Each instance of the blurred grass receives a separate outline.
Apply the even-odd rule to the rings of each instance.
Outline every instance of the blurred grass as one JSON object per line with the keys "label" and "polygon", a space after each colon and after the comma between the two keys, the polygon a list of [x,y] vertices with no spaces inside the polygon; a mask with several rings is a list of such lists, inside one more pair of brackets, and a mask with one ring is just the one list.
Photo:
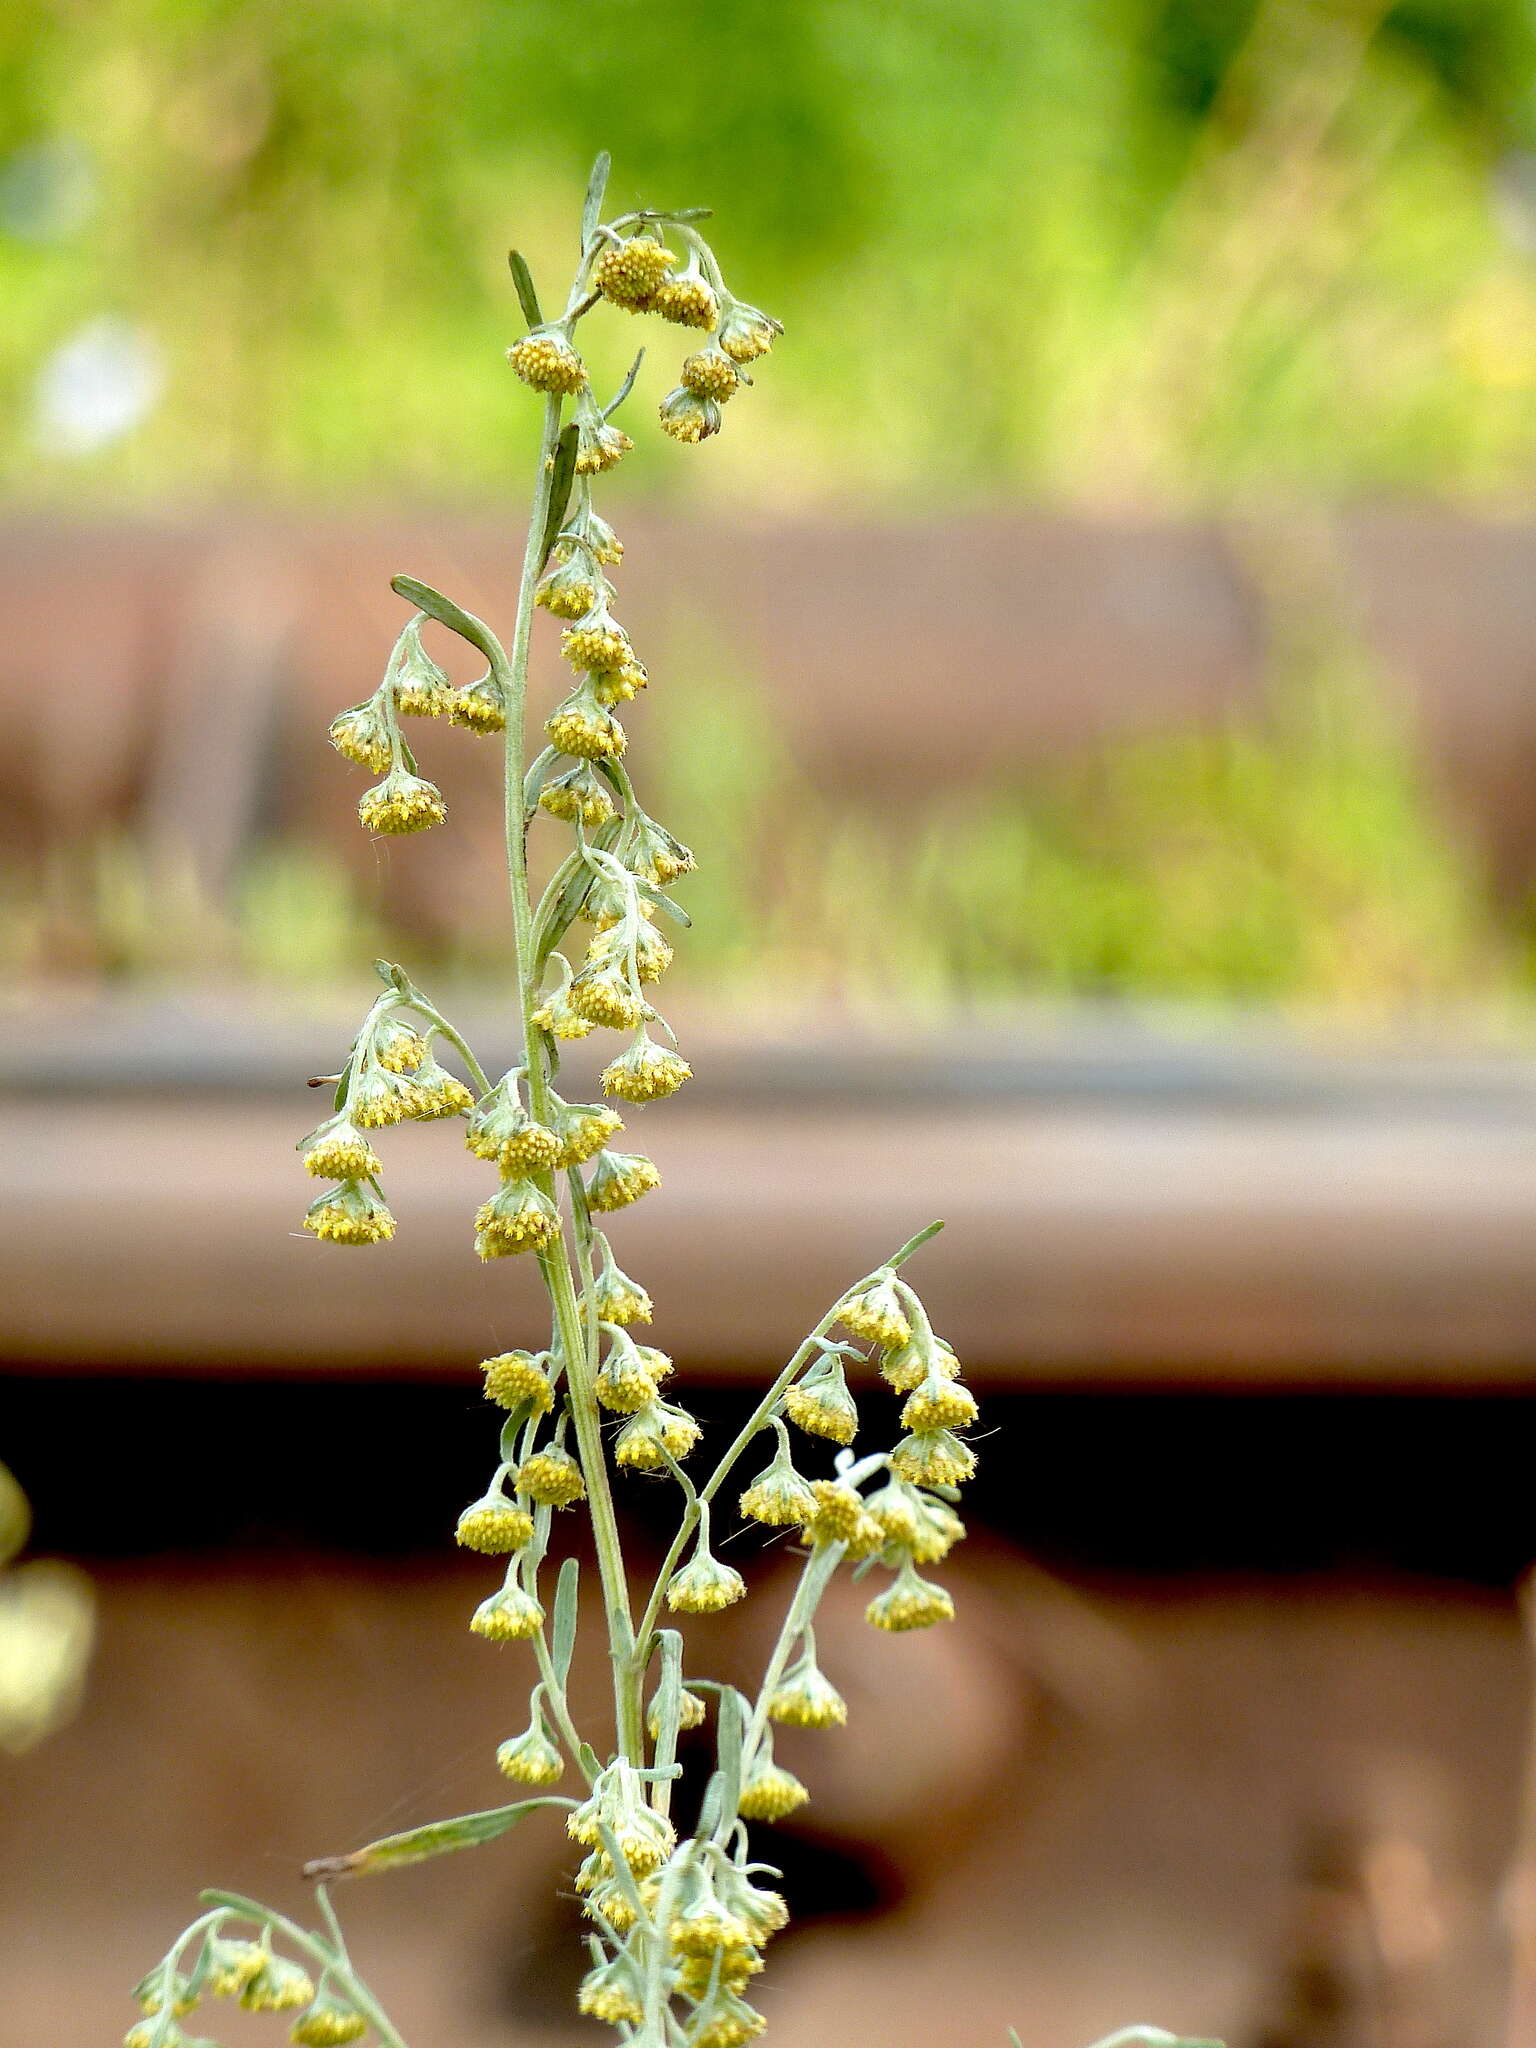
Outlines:
{"label": "blurred grass", "polygon": [[[483,498],[520,473],[532,423],[499,358],[517,328],[502,258],[514,236],[546,276],[568,268],[571,206],[597,146],[615,152],[614,199],[715,203],[728,275],[789,322],[772,405],[744,400],[722,439],[693,461],[645,464],[645,486],[775,502],[878,492],[930,501],[1007,489],[1056,500],[1179,503],[1280,486],[1331,492],[1402,488],[1495,497],[1524,489],[1536,445],[1536,175],[1536,28],[1522,0],[1101,0],[1061,9],[1022,0],[779,0],[622,0],[578,13],[553,0],[338,0],[303,8],[278,0],[17,0],[0,19],[0,486],[24,501],[391,492]],[[39,377],[103,318],[164,362],[165,395],[133,429],[71,454],[38,435]],[[607,344],[615,373],[636,329],[614,319]],[[664,336],[646,388],[671,380]]]}

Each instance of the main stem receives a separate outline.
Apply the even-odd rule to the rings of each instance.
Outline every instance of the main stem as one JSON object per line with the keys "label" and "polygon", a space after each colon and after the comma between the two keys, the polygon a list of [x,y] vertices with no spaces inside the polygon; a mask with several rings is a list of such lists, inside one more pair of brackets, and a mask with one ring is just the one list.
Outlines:
{"label": "main stem", "polygon": [[[533,950],[533,916],[527,873],[524,798],[525,716],[534,588],[543,567],[543,542],[550,508],[553,468],[561,427],[560,398],[546,398],[538,473],[530,514],[508,673],[501,679],[506,699],[504,790],[506,856],[511,897],[523,1043],[532,1114],[541,1124],[550,1122],[550,1089],[542,1034],[532,1019],[538,1004],[538,967]],[[567,1394],[587,1494],[606,1615],[613,1672],[617,1745],[620,1754],[638,1763],[645,1761],[640,1691],[633,1672],[633,1619],[603,1445],[595,1389],[596,1362],[587,1345],[564,1237],[540,1257],[541,1269],[551,1296],[565,1360]],[[553,1196],[554,1176],[544,1175],[539,1183]]]}

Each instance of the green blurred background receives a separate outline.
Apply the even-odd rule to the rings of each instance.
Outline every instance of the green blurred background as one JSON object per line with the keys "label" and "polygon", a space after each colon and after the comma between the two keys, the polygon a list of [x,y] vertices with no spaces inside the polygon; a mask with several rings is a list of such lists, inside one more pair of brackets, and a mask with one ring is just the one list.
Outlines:
{"label": "green blurred background", "polygon": [[[613,202],[713,203],[728,278],[787,322],[788,339],[702,460],[650,440],[604,500],[614,513],[658,499],[695,518],[933,522],[1031,509],[1090,518],[1258,520],[1285,506],[1427,498],[1497,522],[1525,516],[1536,433],[1536,18],[1523,0],[1095,0],[1063,8],[1000,0],[878,6],[874,0],[624,0],[580,13],[556,1],[21,0],[0,22],[0,475],[11,520],[195,516],[256,504],[294,519],[349,519],[383,505],[517,515],[534,418],[499,359],[519,329],[503,256],[514,237],[548,282],[568,270],[574,201],[596,148],[614,152]],[[890,812],[802,787],[772,714],[773,674],[754,673],[717,604],[700,608],[721,659],[656,691],[647,771],[678,828],[715,849],[689,972],[892,999],[878,966],[899,940],[901,999],[943,1003],[1037,992],[1325,1002],[1519,999],[1530,983],[1530,856],[1497,864],[1441,788],[1401,693],[1344,608],[1319,632],[1312,591],[1270,637],[1265,702],[1195,726],[1103,737],[953,788],[943,769]],[[245,975],[324,978],[389,929],[386,895],[299,832],[257,832],[215,905],[144,867],[130,807],[88,830],[47,827],[19,852],[0,909],[0,959],[15,973],[155,973],[213,961]],[[616,379],[635,331],[611,320],[595,358]],[[475,935],[457,934],[440,964],[477,968]]]}

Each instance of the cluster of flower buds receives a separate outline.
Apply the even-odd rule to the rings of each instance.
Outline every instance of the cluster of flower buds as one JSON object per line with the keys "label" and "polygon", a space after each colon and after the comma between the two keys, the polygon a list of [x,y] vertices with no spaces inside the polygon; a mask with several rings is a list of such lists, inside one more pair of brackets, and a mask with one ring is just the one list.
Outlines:
{"label": "cluster of flower buds", "polygon": [[217,2048],[215,2044],[189,2034],[179,2023],[206,1999],[228,1999],[250,2012],[269,2012],[291,2016],[288,2038],[300,2048],[342,2048],[367,2032],[367,2019],[324,1975],[318,1988],[306,1968],[274,1950],[271,1927],[264,1927],[259,1939],[234,1938],[221,1931],[222,1916],[212,1916],[213,1924],[206,1927],[189,1968],[180,1967],[177,1951],[145,1976],[132,1994],[144,2016],[124,2036],[124,2048]]}
{"label": "cluster of flower buds", "polygon": [[305,1215],[304,1227],[322,1241],[346,1245],[372,1244],[392,1238],[396,1226],[379,1181],[383,1165],[367,1133],[403,1121],[427,1122],[464,1115],[475,1101],[467,1086],[439,1063],[432,1048],[441,1031],[436,1022],[419,1029],[406,996],[393,986],[372,1007],[337,1078],[333,1114],[298,1142],[305,1168],[311,1175],[336,1183],[316,1198]]}

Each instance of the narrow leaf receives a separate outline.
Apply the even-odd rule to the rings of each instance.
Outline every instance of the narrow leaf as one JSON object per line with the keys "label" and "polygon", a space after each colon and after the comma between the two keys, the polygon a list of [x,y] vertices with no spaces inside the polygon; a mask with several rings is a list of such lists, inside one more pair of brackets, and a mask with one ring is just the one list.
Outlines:
{"label": "narrow leaf", "polygon": [[551,1648],[551,1661],[559,1684],[563,1689],[572,1659],[576,1635],[578,1610],[579,1560],[570,1556],[561,1565],[554,1603]]}
{"label": "narrow leaf", "polygon": [[555,452],[548,514],[543,535],[541,565],[546,562],[563,525],[568,508],[574,479],[578,436],[574,421],[564,428]]}
{"label": "narrow leaf", "polygon": [[721,1693],[717,1723],[717,1748],[723,1812],[722,1817],[733,1816],[738,1809],[744,1760],[743,1749],[746,1725],[746,1704],[740,1692],[733,1688],[726,1688]]}
{"label": "narrow leaf", "polygon": [[581,219],[581,247],[584,251],[599,221],[611,165],[611,154],[605,150],[599,153],[593,165],[584,201]]}
{"label": "narrow leaf", "polygon": [[483,622],[425,583],[406,575],[398,575],[391,579],[391,586],[397,594],[466,640],[484,655],[499,675],[507,669],[505,653],[496,637]]}
{"label": "narrow leaf", "polygon": [[509,267],[524,318],[530,329],[541,327],[544,323],[533,279],[526,261],[519,250],[513,249],[508,252]]}
{"label": "narrow leaf", "polygon": [[638,352],[616,394],[602,410],[602,416],[605,421],[620,407],[630,394],[644,360],[645,352],[643,347]]}
{"label": "narrow leaf", "polygon": [[309,1880],[325,1880],[397,1868],[492,1840],[516,1824],[523,1815],[534,1808],[551,1803],[566,1805],[570,1802],[535,1799],[433,1823],[381,1839],[349,1854],[315,1859],[303,1865],[302,1875]]}

